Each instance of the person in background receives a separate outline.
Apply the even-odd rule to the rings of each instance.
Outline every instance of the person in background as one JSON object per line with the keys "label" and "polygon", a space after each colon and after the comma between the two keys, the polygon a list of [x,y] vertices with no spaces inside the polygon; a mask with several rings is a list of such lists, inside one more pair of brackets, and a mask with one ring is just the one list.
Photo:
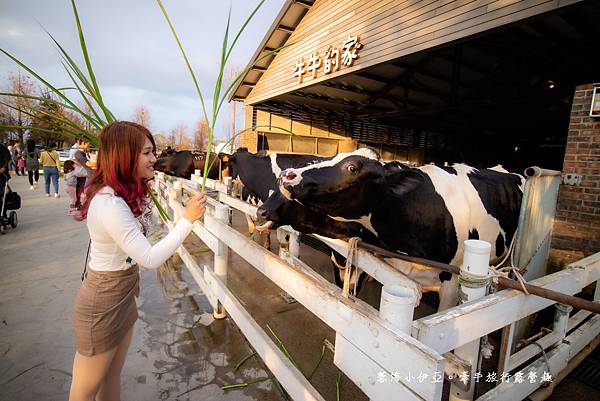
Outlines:
{"label": "person in background", "polygon": [[25,157],[25,165],[30,185],[30,190],[32,190],[38,186],[39,174],[40,162],[39,164],[40,153],[38,149],[36,148],[34,140],[30,138],[26,142],[26,148],[24,153]]}
{"label": "person in background", "polygon": [[81,141],[80,139],[76,139],[75,143],[74,143],[69,151],[69,159],[74,161],[75,159],[75,155],[77,151],[78,149],[79,151]]}
{"label": "person in background", "polygon": [[79,147],[74,153],[73,159],[76,165],[75,170],[75,174],[77,177],[77,207],[81,208],[82,201],[83,195],[87,180],[92,178],[93,171],[86,153],[90,143],[82,140],[79,143]]}
{"label": "person in background", "polygon": [[76,203],[77,203],[76,190],[77,178],[75,174],[75,165],[72,160],[68,160],[64,162],[63,171],[64,175],[65,191],[68,195],[70,200],[69,211],[69,215],[75,215],[78,209]]}
{"label": "person in background", "polygon": [[60,165],[59,155],[56,149],[56,144],[52,143],[45,150],[41,152],[40,158],[40,162],[43,168],[44,179],[45,183],[45,196],[50,198],[50,182],[52,181],[54,189],[54,194],[55,198],[60,197],[58,190],[59,190],[59,186],[58,181],[59,177]]}
{"label": "person in background", "polygon": [[8,146],[7,148],[9,152],[10,156],[9,165],[9,171],[12,170],[18,175],[18,173],[16,163],[16,157],[18,150],[17,145],[15,141],[10,141]]}
{"label": "person in background", "polygon": [[9,168],[11,160],[11,156],[10,152],[7,147],[0,143],[0,204],[4,192],[7,181],[11,178]]}
{"label": "person in background", "polygon": [[15,142],[14,146],[13,147],[13,158],[15,173],[18,177],[19,176],[21,175],[18,167],[17,164],[18,159],[20,154],[21,154],[21,150],[19,142]]}
{"label": "person in background", "polygon": [[145,127],[131,122],[117,121],[109,124],[101,130],[97,169],[86,190],[87,198],[82,208],[81,219],[86,219],[91,241],[89,260],[82,284],[76,297],[74,309],[74,322],[77,347],[73,364],[69,401],[120,400],[120,377],[138,315],[135,298],[139,293],[139,266],[156,269],[173,255],[190,233],[194,222],[204,214],[207,199],[202,192],[189,199],[185,212],[170,233],[155,245],[151,245],[145,235],[147,222],[144,218],[148,209],[149,197],[149,182],[154,178],[155,146],[153,137]]}
{"label": "person in background", "polygon": [[25,175],[25,170],[26,162],[21,153],[17,157],[17,174],[20,175]]}

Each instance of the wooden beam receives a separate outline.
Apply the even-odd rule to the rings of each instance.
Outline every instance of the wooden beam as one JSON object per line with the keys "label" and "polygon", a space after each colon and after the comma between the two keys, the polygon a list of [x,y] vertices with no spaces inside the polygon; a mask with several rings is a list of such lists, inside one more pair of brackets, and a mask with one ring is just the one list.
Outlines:
{"label": "wooden beam", "polygon": [[[430,71],[424,68],[422,68],[416,72],[415,75],[421,75],[425,77],[430,78],[444,82],[451,82],[451,76],[447,76]],[[465,61],[463,58],[463,63],[462,67],[472,70],[477,73],[481,75],[485,75],[485,72],[481,72],[481,70],[469,64],[465,65]],[[412,64],[400,61],[396,61],[390,64],[403,68],[407,68]],[[452,63],[453,59],[443,55],[438,54],[437,57]],[[467,86],[461,83],[461,86]]]}
{"label": "wooden beam", "polygon": [[288,26],[282,25],[284,24],[279,24],[276,29],[290,34],[294,32],[295,28],[293,28]]}
{"label": "wooden beam", "polygon": [[307,0],[295,0],[294,3],[302,6],[308,9],[309,9],[315,4]]}
{"label": "wooden beam", "polygon": [[381,98],[385,96],[392,90],[397,86],[403,85],[402,86],[406,85],[415,72],[428,63],[437,56],[435,52],[424,55],[418,62],[413,64],[408,67],[399,75],[390,82],[387,83],[384,88],[375,93],[371,98],[366,104],[359,107],[356,111],[357,113],[364,109],[368,107],[376,101]]}
{"label": "wooden beam", "polygon": [[[355,93],[363,95],[372,96],[374,92],[358,88],[352,87],[348,85],[333,81],[326,81],[319,84],[321,85]],[[388,95],[385,99],[389,101],[393,104],[399,104],[406,101],[405,99],[401,99],[395,96]],[[423,106],[426,104],[425,103],[408,100],[408,104]],[[399,106],[398,109],[404,108],[403,106]]]}

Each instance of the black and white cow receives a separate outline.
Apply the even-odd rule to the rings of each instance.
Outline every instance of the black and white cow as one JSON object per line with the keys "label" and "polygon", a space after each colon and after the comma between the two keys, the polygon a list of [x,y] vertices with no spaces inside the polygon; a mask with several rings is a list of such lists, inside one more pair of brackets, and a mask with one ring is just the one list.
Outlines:
{"label": "black and white cow", "polygon": [[[241,197],[244,201],[254,205],[260,205],[267,200],[272,193],[277,190],[277,179],[282,171],[288,168],[303,167],[311,163],[321,162],[326,158],[309,155],[279,154],[254,154],[249,152],[247,148],[238,148],[234,154],[229,158],[229,174],[234,181],[239,181],[243,186]],[[255,227],[260,231],[266,233],[265,246],[269,248],[269,229],[278,227],[271,227],[271,223],[266,225]],[[253,233],[255,229],[254,223],[250,216],[247,216],[248,230]]]}
{"label": "black and white cow", "polygon": [[[288,168],[302,167],[330,159],[311,155],[283,154],[259,155],[250,153],[244,148],[239,148],[230,159],[230,169],[232,178],[240,180],[244,186],[243,199],[255,205],[272,205],[273,214],[268,216],[268,223],[258,227],[260,229],[273,229],[283,225],[291,225],[295,230],[305,233],[313,233],[318,227],[320,234],[332,237],[346,239],[359,235],[364,230],[363,226],[357,223],[336,221],[303,206],[297,202],[291,201],[282,196],[278,189],[277,180],[282,171]],[[262,220],[267,218],[261,206],[258,210],[257,217]],[[364,236],[369,237],[368,231]]]}
{"label": "black and white cow", "polygon": [[[239,179],[243,185],[242,199],[254,205],[261,205],[257,214],[258,219],[265,219],[265,215],[260,212],[264,205],[273,205],[276,214],[270,215],[267,223],[255,228],[266,233],[268,239],[268,230],[277,228],[283,225],[289,225],[296,230],[305,233],[317,232],[326,236],[347,239],[360,235],[364,228],[361,224],[350,222],[339,222],[305,207],[297,202],[288,200],[280,194],[276,180],[284,169],[296,167],[304,167],[308,165],[331,159],[310,155],[284,154],[259,155],[250,153],[246,148],[240,148],[230,157],[230,172],[233,179]],[[344,257],[332,251],[332,264],[342,267],[345,262]],[[336,283],[341,286],[341,281],[339,272],[337,268],[333,270]],[[357,279],[355,284],[356,291],[360,290],[362,280]],[[251,221],[247,221],[251,232],[254,228]],[[371,239],[368,232],[363,235]],[[375,237],[371,243],[377,243]]]}
{"label": "black and white cow", "polygon": [[277,189],[277,179],[283,170],[290,168],[304,167],[310,164],[319,162],[330,159],[311,155],[285,154],[254,154],[249,152],[247,148],[238,148],[234,154],[230,156],[230,175],[234,180],[239,179],[244,186],[245,191],[243,199],[253,204],[257,205],[267,200],[271,193]]}
{"label": "black and white cow", "polygon": [[[206,152],[184,151],[163,151],[157,160],[154,167],[156,171],[161,171],[167,174],[188,179],[189,180],[195,169],[203,170],[205,165]],[[224,170],[227,168],[229,155],[222,153],[219,154],[211,153],[209,166],[211,166],[208,178],[215,179],[219,179],[219,169]]]}
{"label": "black and white cow", "polygon": [[[381,162],[377,153],[370,149],[364,148],[351,153],[339,154],[333,159],[301,168],[289,169],[282,172],[279,188],[285,199],[296,201],[317,212],[338,221],[359,223],[378,239],[380,246],[414,256],[454,264],[461,263],[464,249],[464,239],[480,239],[492,244],[491,264],[507,252],[517,227],[522,194],[523,177],[508,173],[500,168],[488,169],[478,169],[462,164],[442,168],[432,165],[412,168],[398,164],[385,164]],[[414,271],[405,273],[410,276],[421,275],[425,287],[434,290],[441,285],[441,277],[437,273]]]}

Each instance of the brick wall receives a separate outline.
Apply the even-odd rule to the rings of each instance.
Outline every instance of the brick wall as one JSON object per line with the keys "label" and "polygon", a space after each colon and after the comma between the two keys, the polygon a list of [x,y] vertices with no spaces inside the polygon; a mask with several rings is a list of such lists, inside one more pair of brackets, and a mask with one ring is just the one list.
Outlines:
{"label": "brick wall", "polygon": [[559,191],[556,215],[549,263],[552,268],[561,267],[567,264],[600,251],[600,119],[589,117],[594,84],[576,87],[572,108],[562,174],[573,173],[583,176],[580,184],[576,186],[561,184]]}
{"label": "brick wall", "polygon": [[257,138],[257,131],[246,131],[239,135],[237,138],[236,148],[243,147],[247,148],[250,152],[255,153],[257,150],[258,141]]}

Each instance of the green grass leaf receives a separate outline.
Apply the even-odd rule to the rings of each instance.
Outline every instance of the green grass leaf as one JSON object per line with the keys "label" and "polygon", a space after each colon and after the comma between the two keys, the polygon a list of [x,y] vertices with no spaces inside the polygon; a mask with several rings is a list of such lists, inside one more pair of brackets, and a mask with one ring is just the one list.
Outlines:
{"label": "green grass leaf", "polygon": [[83,116],[88,114],[83,112],[73,101],[66,96],[60,91],[32,69],[15,57],[0,47],[0,51],[39,81],[50,90],[55,93],[68,104],[69,104],[72,109],[76,111]]}
{"label": "green grass leaf", "polygon": [[98,101],[98,104],[104,113],[107,121],[110,122],[115,121],[114,115],[106,108],[102,99],[101,94],[93,70],[87,49],[84,36],[77,9],[75,2],[75,0],[71,0],[73,12],[76,22],[80,44],[90,79],[94,89],[95,95]]}

